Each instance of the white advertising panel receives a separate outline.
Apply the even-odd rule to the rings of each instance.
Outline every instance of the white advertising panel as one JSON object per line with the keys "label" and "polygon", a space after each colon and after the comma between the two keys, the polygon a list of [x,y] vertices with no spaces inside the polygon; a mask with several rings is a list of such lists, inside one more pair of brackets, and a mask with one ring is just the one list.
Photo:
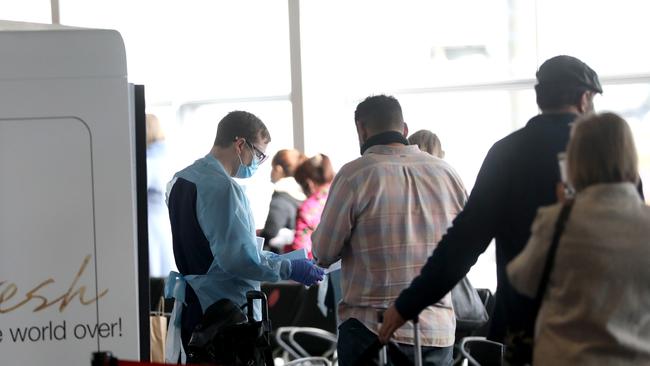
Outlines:
{"label": "white advertising panel", "polygon": [[133,122],[129,115],[129,99],[123,43],[118,33],[111,31],[67,28],[0,21],[0,49],[13,51],[4,52],[0,64],[0,356],[4,365],[36,365],[55,364],[75,366],[89,366],[91,353],[99,349],[112,351],[118,358],[139,359],[139,331],[136,244],[135,178]]}

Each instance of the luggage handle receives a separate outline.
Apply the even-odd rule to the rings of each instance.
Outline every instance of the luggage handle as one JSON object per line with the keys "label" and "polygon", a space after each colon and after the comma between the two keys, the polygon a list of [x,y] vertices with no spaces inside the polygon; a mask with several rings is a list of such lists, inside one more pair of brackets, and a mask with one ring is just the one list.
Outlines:
{"label": "luggage handle", "polygon": [[[419,330],[419,314],[410,320],[413,324],[414,353],[414,366],[422,366],[422,359],[421,344]],[[386,365],[388,362],[387,347],[383,346],[380,352],[380,365]],[[379,324],[383,324],[383,317],[385,309],[380,309],[377,313],[377,320]]]}
{"label": "luggage handle", "polygon": [[254,316],[254,309],[253,302],[256,300],[261,300],[262,318],[263,323],[268,321],[268,304],[267,297],[265,293],[261,291],[248,291],[246,294],[247,302],[245,306],[247,307],[247,315],[249,319],[249,323],[255,321]]}
{"label": "luggage handle", "polygon": [[412,321],[413,325],[414,339],[414,361],[415,366],[422,366],[422,360],[421,343],[419,335],[419,314],[415,316],[415,317]]}

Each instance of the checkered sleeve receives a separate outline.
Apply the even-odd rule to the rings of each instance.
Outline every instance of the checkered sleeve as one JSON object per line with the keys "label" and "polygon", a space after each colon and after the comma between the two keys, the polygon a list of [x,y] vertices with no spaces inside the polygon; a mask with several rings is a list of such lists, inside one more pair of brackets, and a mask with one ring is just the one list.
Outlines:
{"label": "checkered sleeve", "polygon": [[331,186],[328,198],[318,226],[312,235],[312,253],[318,264],[323,267],[328,267],[341,258],[341,251],[350,238],[351,232],[354,225],[354,208],[355,196],[353,188],[343,174],[338,174],[335,178]]}

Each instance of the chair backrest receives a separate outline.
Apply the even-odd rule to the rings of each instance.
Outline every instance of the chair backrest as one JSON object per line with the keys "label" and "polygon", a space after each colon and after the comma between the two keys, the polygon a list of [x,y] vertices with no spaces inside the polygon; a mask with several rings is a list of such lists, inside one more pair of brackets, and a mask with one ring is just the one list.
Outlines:
{"label": "chair backrest", "polygon": [[460,349],[462,356],[468,360],[469,365],[474,366],[499,366],[503,365],[504,352],[505,348],[503,344],[488,340],[482,337],[464,337],[460,343]]}
{"label": "chair backrest", "polygon": [[323,357],[332,357],[336,351],[337,341],[337,335],[318,328],[304,327],[282,327],[275,330],[275,337],[276,343],[293,358],[312,357],[313,353],[305,349],[298,339],[300,335],[305,335],[311,338],[320,340],[329,344],[329,349],[323,352],[318,353]]}
{"label": "chair backrest", "polygon": [[333,364],[327,358],[323,357],[306,357],[304,358],[300,358],[289,362],[284,364],[286,366],[314,366],[319,365],[330,366]]}
{"label": "chair backrest", "polygon": [[[318,307],[318,286],[311,286],[308,290],[301,284],[290,282],[279,282],[277,283],[263,283],[262,290],[267,294],[269,306],[269,316],[275,329],[282,327],[304,327],[319,328],[335,334],[337,330],[335,316],[332,312],[325,317]],[[307,334],[301,333],[296,335],[298,342],[308,351],[310,355],[321,355],[330,349],[330,343]]]}

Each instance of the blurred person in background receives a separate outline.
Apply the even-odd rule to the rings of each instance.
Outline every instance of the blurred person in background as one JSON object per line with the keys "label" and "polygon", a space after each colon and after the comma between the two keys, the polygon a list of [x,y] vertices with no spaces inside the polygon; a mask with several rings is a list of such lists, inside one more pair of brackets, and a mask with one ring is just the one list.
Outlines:
{"label": "blurred person in background", "polygon": [[436,134],[428,130],[419,130],[408,137],[409,144],[413,145],[417,145],[419,149],[441,159],[444,158],[445,153],[442,149],[440,141]]}
{"label": "blurred person in background", "polygon": [[489,339],[507,344],[520,363],[530,362],[530,348],[508,343],[525,329],[529,329],[533,305],[531,300],[515,292],[510,285],[506,272],[506,265],[523,249],[530,235],[530,228],[538,208],[556,202],[556,187],[560,179],[557,155],[565,150],[569,139],[570,125],[577,117],[594,111],[593,97],[603,91],[597,73],[587,65],[573,56],[555,56],[544,62],[537,71],[536,100],[542,113],[529,120],[525,127],[496,142],[489,151],[478,174],[473,190],[462,212],[457,216],[420,273],[386,312],[380,335],[386,343],[395,330],[427,306],[440,300],[465,276],[494,238],[496,242],[497,287],[494,313],[490,323]]}
{"label": "blurred person in background", "polygon": [[[362,156],[344,166],[334,180],[320,224],[312,236],[314,257],[319,265],[328,267],[340,259],[342,300],[339,304],[339,336],[337,348],[340,365],[372,364],[371,358],[379,354],[378,327],[378,314],[389,306],[425,264],[426,257],[435,247],[453,218],[460,212],[466,200],[465,188],[456,172],[444,161],[422,151],[407,141],[408,128],[404,121],[400,104],[393,96],[380,95],[367,98],[356,107],[354,118]],[[420,323],[423,359],[425,365],[451,365],[456,323],[450,295],[446,294],[436,303],[423,309],[419,317]],[[412,326],[408,324],[396,331],[395,342],[408,357],[412,357],[414,340]]]}
{"label": "blurred person in background", "polygon": [[269,211],[264,228],[260,231],[259,236],[265,238],[265,243],[270,250],[282,252],[284,247],[293,242],[296,222],[296,215],[299,205],[307,198],[301,187],[295,180],[294,175],[297,168],[306,158],[304,154],[294,149],[284,149],[277,152],[272,160],[271,181],[274,185],[274,190],[269,207]]}
{"label": "blurred person in background", "polygon": [[[535,298],[541,285],[544,296],[536,321],[533,364],[538,365],[650,365],[650,238],[650,208],[641,200],[636,187],[639,180],[637,153],[630,128],[623,119],[611,112],[583,117],[575,123],[567,151],[568,182],[576,190],[575,199],[539,209],[532,227],[532,234],[525,248],[507,267],[510,282],[515,289],[524,295]],[[549,250],[559,217],[564,218],[564,229],[560,234],[554,256]],[[551,263],[548,280],[542,284],[542,273],[549,258]]]}
{"label": "blurred person in background", "polygon": [[328,156],[321,154],[317,154],[303,162],[297,169],[295,173],[295,179],[308,197],[299,207],[297,212],[294,241],[290,245],[286,247],[286,251],[291,251],[304,248],[307,252],[309,258],[312,258],[312,234],[320,222],[322,212],[328,197],[330,185],[335,175],[332,165]]}
{"label": "blurred person in background", "polygon": [[148,217],[149,259],[149,265],[150,277],[160,278],[165,277],[172,271],[176,271],[173,251],[171,230],[165,202],[165,195],[166,185],[171,176],[168,166],[168,155],[164,132],[159,120],[154,114],[146,114],[146,146]]}

